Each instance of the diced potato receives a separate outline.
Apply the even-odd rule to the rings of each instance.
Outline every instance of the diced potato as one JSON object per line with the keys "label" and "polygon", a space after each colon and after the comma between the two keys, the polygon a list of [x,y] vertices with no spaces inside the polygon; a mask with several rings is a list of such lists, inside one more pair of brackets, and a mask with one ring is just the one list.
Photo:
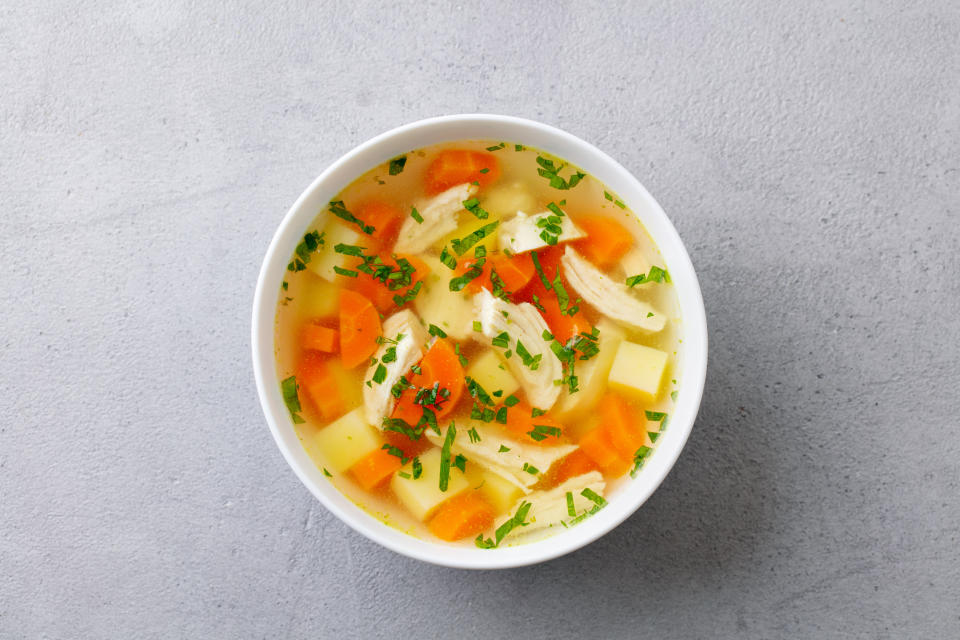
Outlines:
{"label": "diced potato", "polygon": [[332,389],[327,392],[332,393],[336,393],[343,401],[344,409],[348,411],[360,406],[362,403],[362,391],[356,379],[355,373],[350,371],[345,368],[339,358],[332,358],[326,361],[326,365],[330,373],[336,381],[336,389]]}
{"label": "diced potato", "polygon": [[537,206],[536,199],[524,183],[520,182],[511,183],[498,185],[490,189],[481,199],[481,206],[491,214],[501,216],[505,218],[511,217],[519,211],[531,211]]}
{"label": "diced potato", "polygon": [[489,393],[502,390],[501,400],[518,390],[520,385],[510,372],[501,358],[493,349],[484,351],[480,356],[472,358],[466,373]]}
{"label": "diced potato", "polygon": [[659,393],[664,372],[667,364],[668,354],[662,351],[624,340],[618,346],[615,358],[608,378],[611,387],[638,396],[644,400],[651,401],[655,400]]}
{"label": "diced potato", "polygon": [[349,261],[357,261],[355,258],[338,253],[333,249],[337,244],[362,245],[364,236],[358,230],[348,227],[338,220],[332,220],[323,228],[323,243],[312,256],[306,267],[319,276],[330,282],[334,282],[339,277],[334,270],[334,267],[346,268]]}
{"label": "diced potato", "polygon": [[497,513],[503,513],[513,505],[522,494],[522,491],[514,484],[508,481],[501,476],[486,469],[482,475],[483,479],[483,483],[480,489],[491,504],[495,508]]}
{"label": "diced potato", "polygon": [[339,288],[331,282],[319,277],[312,271],[307,270],[304,274],[300,288],[297,294],[297,305],[304,319],[335,316],[338,312]]}
{"label": "diced potato", "polygon": [[439,505],[469,488],[470,484],[464,474],[459,469],[451,465],[447,491],[441,491],[439,487],[441,452],[440,448],[434,448],[418,456],[422,466],[422,475],[414,480],[412,476],[412,461],[402,468],[401,472],[409,473],[410,478],[402,477],[399,472],[393,476],[390,488],[412,515],[422,521],[426,520]]}
{"label": "diced potato", "polygon": [[381,447],[382,441],[378,432],[365,421],[362,410],[358,408],[346,414],[327,426],[320,429],[315,436],[315,443],[323,457],[334,471],[344,472],[366,455]]}
{"label": "diced potato", "polygon": [[577,361],[575,371],[579,379],[578,390],[572,395],[566,386],[553,410],[553,414],[560,419],[576,423],[597,405],[605,390],[607,379],[619,345],[625,336],[624,329],[604,318],[596,325],[599,332],[599,353],[588,361]]}
{"label": "diced potato", "polygon": [[[458,228],[449,234],[445,236],[435,245],[439,252],[444,246],[448,246],[448,251],[452,251],[451,243],[454,238],[462,238],[487,225],[500,220],[499,216],[491,214],[487,219],[478,219],[474,215],[470,214]],[[475,246],[484,245],[489,253],[496,249],[501,224],[474,245]],[[474,251],[472,248],[465,255],[461,259],[473,256]]]}
{"label": "diced potato", "polygon": [[462,292],[453,292],[449,290],[449,280],[454,276],[452,271],[437,259],[432,257],[423,257],[431,272],[425,280],[423,289],[413,302],[416,310],[425,324],[435,324],[451,337],[458,340],[465,340],[472,334],[473,308],[471,300]]}

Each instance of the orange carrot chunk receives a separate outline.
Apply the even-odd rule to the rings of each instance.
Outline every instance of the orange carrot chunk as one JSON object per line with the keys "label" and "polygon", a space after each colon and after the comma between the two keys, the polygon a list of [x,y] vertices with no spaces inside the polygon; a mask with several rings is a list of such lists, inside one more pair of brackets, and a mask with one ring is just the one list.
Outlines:
{"label": "orange carrot chunk", "polygon": [[345,286],[370,300],[379,312],[386,313],[396,309],[397,307],[395,296],[403,297],[430,273],[430,269],[423,261],[413,256],[399,254],[394,257],[387,253],[382,253],[380,256],[382,263],[396,271],[398,267],[398,261],[406,260],[415,269],[410,275],[410,285],[396,289],[390,289],[387,282],[395,282],[392,280],[384,281],[376,278],[370,274],[360,272],[356,278],[352,278]]}
{"label": "orange carrot chunk", "polygon": [[615,393],[607,393],[601,403],[599,412],[602,426],[607,431],[611,444],[620,456],[631,459],[639,447],[643,445],[645,438],[636,418],[624,399]]}
{"label": "orange carrot chunk", "polygon": [[501,279],[506,290],[513,293],[517,292],[524,288],[533,277],[535,272],[535,267],[529,252],[511,256],[499,255],[490,259],[491,267]]}
{"label": "orange carrot chunk", "polygon": [[594,471],[600,471],[599,467],[580,447],[561,460],[556,466],[554,481],[555,484],[560,484],[571,478],[576,477]]}
{"label": "orange carrot chunk", "polygon": [[631,466],[630,460],[620,456],[610,441],[609,433],[603,427],[599,427],[582,437],[579,443],[581,450],[600,467],[604,474],[616,477],[624,474]]}
{"label": "orange carrot chunk", "polygon": [[393,475],[401,466],[401,460],[383,449],[378,449],[365,456],[348,469],[357,482],[364,490],[368,491],[380,485]]}
{"label": "orange carrot chunk", "polygon": [[374,354],[378,347],[377,339],[383,334],[378,312],[371,301],[356,292],[344,289],[340,294],[340,348],[342,361],[345,367],[352,368],[364,362]]}
{"label": "orange carrot chunk", "polygon": [[296,373],[298,384],[305,393],[307,401],[307,407],[316,413],[322,422],[331,422],[345,413],[346,408],[342,399],[336,391],[336,380],[330,371],[325,359],[327,357],[316,352],[306,352],[298,365]]}
{"label": "orange carrot chunk", "polygon": [[587,233],[587,237],[574,242],[574,246],[589,260],[601,269],[606,269],[618,263],[631,247],[634,241],[630,232],[617,222],[607,217],[601,216],[584,216],[577,218],[576,224]]}
{"label": "orange carrot chunk", "polygon": [[336,351],[339,341],[339,336],[336,330],[322,325],[316,322],[309,322],[303,326],[301,334],[301,345],[304,349],[332,353]]}
{"label": "orange carrot chunk", "polygon": [[451,542],[478,535],[492,526],[495,512],[492,506],[487,502],[475,490],[454,497],[442,504],[428,525],[429,530],[440,539]]}
{"label": "orange carrot chunk", "polygon": [[422,416],[423,405],[416,402],[417,391],[421,388],[431,388],[436,384],[438,388],[437,403],[426,406],[435,413],[437,418],[441,418],[453,411],[462,396],[465,385],[464,371],[457,355],[447,339],[440,339],[435,342],[419,364],[420,372],[408,374],[407,379],[416,389],[407,389],[403,391],[391,415],[392,418],[399,418],[411,425],[416,425]]}
{"label": "orange carrot chunk", "polygon": [[563,433],[563,425],[548,414],[543,414],[536,417],[532,417],[532,410],[529,404],[521,402],[507,409],[507,418],[506,429],[516,437],[528,443],[547,446],[558,444]]}
{"label": "orange carrot chunk", "polygon": [[404,213],[401,209],[391,204],[380,201],[371,201],[361,205],[354,210],[355,215],[367,225],[374,227],[371,237],[374,241],[366,240],[365,244],[369,250],[374,251],[385,244],[397,230],[401,224]]}
{"label": "orange carrot chunk", "polygon": [[499,177],[500,171],[497,159],[490,153],[479,152],[459,149],[448,149],[440,152],[428,166],[425,178],[425,190],[428,195],[435,195],[455,186],[469,182],[477,182],[482,189],[493,182]]}

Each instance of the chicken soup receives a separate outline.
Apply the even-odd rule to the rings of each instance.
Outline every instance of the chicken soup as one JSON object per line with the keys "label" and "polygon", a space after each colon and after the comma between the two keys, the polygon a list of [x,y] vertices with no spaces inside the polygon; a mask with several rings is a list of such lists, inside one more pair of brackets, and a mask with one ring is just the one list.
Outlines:
{"label": "chicken soup", "polygon": [[495,141],[463,141],[414,150],[360,176],[320,211],[290,259],[277,308],[275,347],[281,390],[299,439],[318,467],[341,492],[384,523],[425,539],[490,548],[527,542],[575,525],[604,507],[619,484],[641,472],[667,425],[676,391],[679,320],[675,293],[660,253],[636,216],[602,183],[562,160],[532,148]]}

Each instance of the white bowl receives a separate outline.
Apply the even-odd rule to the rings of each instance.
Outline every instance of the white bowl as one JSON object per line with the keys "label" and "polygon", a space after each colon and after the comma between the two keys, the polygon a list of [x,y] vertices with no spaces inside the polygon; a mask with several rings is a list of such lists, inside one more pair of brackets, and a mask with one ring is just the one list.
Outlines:
{"label": "white bowl", "polygon": [[[589,143],[556,128],[533,121],[499,115],[465,114],[426,119],[402,126],[363,143],[336,161],[307,188],[283,218],[266,254],[257,283],[252,315],[252,346],[254,371],[261,405],[277,445],[296,474],[324,506],[359,533],[389,549],[409,557],[449,567],[480,569],[508,568],[541,562],[569,553],[603,536],[636,511],[655,491],[677,460],[694,424],[701,399],[707,364],[707,333],[705,313],[698,279],[681,239],[662,209],[637,179],[621,165]],[[527,145],[568,160],[607,185],[637,214],[660,249],[677,292],[682,324],[677,401],[668,428],[658,440],[657,447],[635,479],[629,479],[609,498],[609,505],[582,523],[530,544],[492,549],[450,545],[419,539],[388,526],[359,508],[331,484],[306,453],[295,432],[281,394],[274,356],[274,329],[277,303],[288,260],[314,217],[344,187],[371,168],[401,154],[442,142],[465,139],[492,139]]]}

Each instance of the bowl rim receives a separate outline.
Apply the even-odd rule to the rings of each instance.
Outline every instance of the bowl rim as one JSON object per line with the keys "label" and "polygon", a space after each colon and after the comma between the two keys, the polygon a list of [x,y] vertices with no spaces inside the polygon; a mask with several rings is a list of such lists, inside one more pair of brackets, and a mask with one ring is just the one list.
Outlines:
{"label": "bowl rim", "polygon": [[[261,407],[278,448],[299,479],[324,506],[349,527],[374,542],[407,557],[447,567],[470,569],[510,568],[539,563],[570,553],[602,537],[638,510],[663,481],[676,462],[692,430],[701,401],[706,375],[708,349],[706,316],[700,286],[692,262],[672,222],[639,180],[618,162],[585,140],[550,125],[514,116],[469,113],[427,118],[402,125],[365,141],[338,158],[305,189],[283,217],[270,242],[257,279],[252,312],[251,339],[254,375]],[[660,250],[677,292],[682,325],[678,393],[668,429],[636,478],[628,479],[604,509],[576,526],[534,542],[494,549],[482,549],[423,540],[387,525],[351,501],[322,475],[299,441],[282,399],[274,355],[274,331],[281,284],[290,254],[323,205],[359,175],[399,154],[446,141],[487,138],[528,145],[570,161],[612,189],[638,217]],[[464,129],[477,132],[464,135]]]}

